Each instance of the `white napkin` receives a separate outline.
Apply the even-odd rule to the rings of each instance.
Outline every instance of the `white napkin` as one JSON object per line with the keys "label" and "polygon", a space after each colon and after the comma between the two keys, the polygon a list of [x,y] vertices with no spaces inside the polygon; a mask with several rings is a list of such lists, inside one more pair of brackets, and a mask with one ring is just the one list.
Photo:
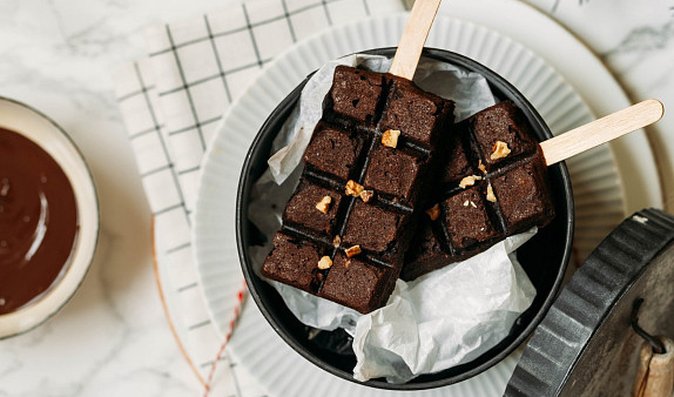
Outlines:
{"label": "white napkin", "polygon": [[[193,261],[190,239],[191,216],[196,193],[201,160],[223,114],[230,104],[237,99],[265,65],[295,42],[329,27],[369,16],[398,12],[404,9],[401,0],[265,0],[247,2],[243,5],[148,29],[147,34],[147,49],[148,57],[120,67],[114,73],[117,100],[133,148],[148,200],[155,219],[155,247],[164,294],[172,310],[170,315],[191,359],[205,377],[222,340],[208,315]],[[236,376],[235,382],[225,382],[226,388],[213,392],[218,395],[258,396],[262,394],[255,379],[242,373],[241,367],[230,362],[219,366],[226,372],[218,376]]]}
{"label": "white napkin", "polygon": [[394,293],[386,306],[358,320],[354,337],[354,349],[357,359],[354,376],[361,380],[386,377],[389,382],[403,383],[421,374],[434,373],[473,360],[493,347],[506,337],[515,321],[531,304],[536,294],[535,289],[516,258],[515,250],[531,238],[536,232],[535,228],[527,232],[508,238],[479,255],[432,272],[407,283],[399,279]]}

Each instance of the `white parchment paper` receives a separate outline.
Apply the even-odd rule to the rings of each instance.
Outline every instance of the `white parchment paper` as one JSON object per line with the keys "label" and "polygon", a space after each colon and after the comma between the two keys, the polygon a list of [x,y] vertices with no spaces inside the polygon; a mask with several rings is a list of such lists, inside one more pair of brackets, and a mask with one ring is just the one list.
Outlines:
{"label": "white parchment paper", "polygon": [[[280,293],[289,309],[306,325],[323,330],[344,329],[354,337],[353,348],[357,358],[354,377],[360,381],[384,376],[390,382],[406,382],[421,374],[432,373],[472,360],[488,350],[504,338],[519,315],[531,305],[536,292],[513,252],[536,233],[536,228],[495,245],[483,253],[462,262],[449,265],[409,282],[399,280],[386,306],[364,316],[354,310],[278,282],[268,280]],[[308,82],[301,95],[300,102],[275,141],[267,172],[256,183],[248,217],[269,239],[280,228],[282,211],[296,186],[302,169],[301,159],[315,126],[321,117],[323,100],[330,88],[335,67],[340,64],[359,65],[371,70],[383,72],[388,70],[391,61],[383,57],[356,55],[330,62],[317,71]],[[456,102],[455,115],[457,122],[493,104],[495,100],[484,77],[435,60],[421,59],[414,81],[422,88]],[[271,247],[252,247],[257,272]]]}

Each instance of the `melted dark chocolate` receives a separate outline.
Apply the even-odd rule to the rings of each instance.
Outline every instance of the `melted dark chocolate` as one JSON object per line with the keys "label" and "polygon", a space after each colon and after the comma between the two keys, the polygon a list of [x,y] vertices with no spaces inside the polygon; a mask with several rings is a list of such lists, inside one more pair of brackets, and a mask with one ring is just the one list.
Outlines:
{"label": "melted dark chocolate", "polygon": [[76,199],[71,184],[64,172],[52,157],[38,145],[20,134],[0,128],[0,315],[15,311],[31,301],[47,290],[61,273],[70,256],[78,230]]}

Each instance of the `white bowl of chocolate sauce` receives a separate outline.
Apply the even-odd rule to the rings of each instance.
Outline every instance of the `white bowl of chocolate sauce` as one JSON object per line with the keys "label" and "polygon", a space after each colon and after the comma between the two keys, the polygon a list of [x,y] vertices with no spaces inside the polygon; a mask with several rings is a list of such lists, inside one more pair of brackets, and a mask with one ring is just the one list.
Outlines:
{"label": "white bowl of chocolate sauce", "polygon": [[100,219],[98,201],[92,176],[80,152],[63,129],[45,115],[29,106],[14,100],[0,97],[0,339],[20,334],[37,326],[56,313],[73,295],[81,283],[93,259],[98,240]]}

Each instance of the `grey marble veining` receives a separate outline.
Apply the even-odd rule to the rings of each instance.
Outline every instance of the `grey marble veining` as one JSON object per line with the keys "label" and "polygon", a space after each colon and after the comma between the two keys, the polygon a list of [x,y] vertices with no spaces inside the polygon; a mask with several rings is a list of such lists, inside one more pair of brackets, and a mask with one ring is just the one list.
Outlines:
{"label": "grey marble veining", "polygon": [[[21,336],[0,342],[0,396],[182,396],[199,392],[198,384],[176,348],[163,316],[152,274],[149,230],[150,218],[125,131],[115,105],[110,76],[110,67],[142,55],[144,46],[142,32],[149,23],[202,13],[224,5],[220,0],[180,0],[5,0],[0,2],[0,94],[30,103],[51,116],[67,130],[82,149],[93,170],[100,194],[103,225],[102,243],[95,262],[81,288],[64,310],[39,328]],[[547,12],[576,33],[598,53],[620,80],[634,100],[656,96],[674,107],[674,43],[673,0],[648,0],[637,4],[632,0],[529,0],[532,4]],[[655,152],[662,164],[663,179],[670,192],[674,192],[674,138],[674,116],[669,115],[649,133]],[[668,202],[674,206],[674,195],[669,193]]]}
{"label": "grey marble veining", "polygon": [[[600,51],[602,58],[611,69],[634,101],[654,97],[659,99],[665,103],[666,108],[674,106],[674,79],[671,72],[674,68],[674,7],[674,2],[669,2],[667,9],[658,9],[653,6],[653,14],[658,11],[668,17],[664,22],[661,16],[652,16],[656,23],[644,24],[634,27],[628,31],[617,45]],[[650,143],[660,167],[660,178],[664,188],[666,209],[674,212],[674,117],[669,109],[661,122],[647,130]]]}
{"label": "grey marble veining", "polygon": [[26,102],[47,113],[66,129],[81,148],[93,171],[100,197],[102,224],[101,244],[95,261],[80,290],[59,314],[31,332],[0,342],[0,396],[181,396],[193,394],[201,389],[182,358],[166,325],[152,274],[151,264],[150,217],[129,144],[114,98],[110,76],[110,67],[143,54],[142,30],[153,21],[178,18],[187,14],[204,12],[223,3],[212,1],[145,1],[13,0],[0,2],[0,94]]}
{"label": "grey marble veining", "polygon": [[546,12],[574,33],[590,47],[604,62],[608,68],[622,85],[633,102],[650,98],[660,99],[666,106],[665,117],[657,124],[646,130],[653,151],[659,166],[660,180],[663,186],[665,207],[670,211],[674,211],[674,113],[667,108],[674,108],[674,78],[670,72],[674,67],[674,0],[645,0],[637,3],[629,0],[592,0],[583,2],[568,0],[526,0],[531,4]]}

